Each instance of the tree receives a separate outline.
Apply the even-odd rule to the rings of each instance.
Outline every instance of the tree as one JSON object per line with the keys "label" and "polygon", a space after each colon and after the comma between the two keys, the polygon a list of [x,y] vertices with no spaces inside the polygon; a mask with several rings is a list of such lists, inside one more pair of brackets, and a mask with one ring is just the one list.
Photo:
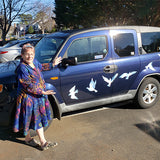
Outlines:
{"label": "tree", "polygon": [[33,26],[29,26],[28,33],[29,31],[29,34],[35,33],[34,32]]}
{"label": "tree", "polygon": [[0,12],[1,10],[0,17],[0,28],[2,32],[3,45],[5,42],[6,36],[10,28],[13,21],[20,15],[34,8],[35,7],[34,5],[30,6],[27,5],[27,0],[0,0]]}
{"label": "tree", "polygon": [[21,23],[27,25],[31,23],[32,19],[32,15],[30,14],[20,14],[19,17],[21,21]]}
{"label": "tree", "polygon": [[153,0],[99,0],[80,0],[82,1],[76,0],[55,0],[55,8],[54,12],[56,15],[55,19],[57,24],[59,28],[62,26],[68,28],[79,28],[80,25],[86,28],[92,27],[95,26],[104,26],[109,25],[107,26],[120,25],[149,25],[156,26],[160,25],[160,13],[159,6],[160,2]]}
{"label": "tree", "polygon": [[137,8],[136,12],[137,12],[139,18],[138,19],[139,25],[143,25],[141,24],[145,25],[160,26],[160,20],[159,22],[160,17],[160,13],[159,6],[160,2],[159,1],[151,0],[143,0],[139,1],[137,0]]}
{"label": "tree", "polygon": [[52,11],[51,7],[45,6],[45,5],[40,3],[38,9],[39,7],[39,11],[38,11],[34,20],[35,23],[38,23],[42,31],[42,34],[44,34],[45,30],[47,30],[51,31],[55,24],[55,22],[52,18]]}

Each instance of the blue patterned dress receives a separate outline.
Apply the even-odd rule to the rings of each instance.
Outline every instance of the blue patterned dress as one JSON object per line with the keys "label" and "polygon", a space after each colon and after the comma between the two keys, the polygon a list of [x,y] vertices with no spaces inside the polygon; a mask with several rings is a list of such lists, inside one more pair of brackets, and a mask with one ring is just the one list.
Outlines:
{"label": "blue patterned dress", "polygon": [[42,91],[45,90],[45,82],[43,76],[41,72],[43,70],[49,70],[53,67],[51,63],[42,64],[42,65],[36,60],[34,60],[34,62],[35,68],[33,68],[24,62],[22,60],[17,68],[18,87],[17,94],[17,105],[15,118],[14,127],[13,126],[14,132],[18,132],[22,128],[25,136],[26,136],[30,128],[31,129],[36,130],[41,128],[42,127],[46,127],[48,124],[48,120],[50,120],[54,117],[51,117],[51,113],[49,105],[48,97],[46,95],[42,95]]}

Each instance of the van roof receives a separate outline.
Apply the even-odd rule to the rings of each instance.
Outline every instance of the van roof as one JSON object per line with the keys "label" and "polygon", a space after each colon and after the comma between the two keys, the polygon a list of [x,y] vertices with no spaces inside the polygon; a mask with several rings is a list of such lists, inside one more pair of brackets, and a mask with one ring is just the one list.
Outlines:
{"label": "van roof", "polygon": [[130,29],[136,30],[138,32],[142,32],[140,33],[147,32],[160,32],[160,27],[146,26],[113,26],[109,27],[100,27],[88,29],[82,29],[68,30],[56,32],[48,35],[45,37],[53,37],[51,36],[60,37],[66,37],[66,38],[74,34],[82,33],[84,32],[91,31],[106,30],[115,30],[119,29],[123,30]]}
{"label": "van roof", "polygon": [[160,27],[148,26],[113,26],[111,27],[107,27],[105,28],[110,30],[115,29],[133,29],[137,31],[138,32],[155,32],[159,31],[160,33]]}

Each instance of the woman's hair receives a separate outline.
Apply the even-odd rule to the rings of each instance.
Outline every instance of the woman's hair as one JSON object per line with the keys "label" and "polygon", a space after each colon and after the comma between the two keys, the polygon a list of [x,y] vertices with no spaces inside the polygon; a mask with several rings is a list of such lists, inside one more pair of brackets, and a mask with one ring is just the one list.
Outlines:
{"label": "woman's hair", "polygon": [[27,43],[23,45],[21,52],[21,54],[23,54],[30,48],[34,50],[35,52],[35,48],[29,43]]}

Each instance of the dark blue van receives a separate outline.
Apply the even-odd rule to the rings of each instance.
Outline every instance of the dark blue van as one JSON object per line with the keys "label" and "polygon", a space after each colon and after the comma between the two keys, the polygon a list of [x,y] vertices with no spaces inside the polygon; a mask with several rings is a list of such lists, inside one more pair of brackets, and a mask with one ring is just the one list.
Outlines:
{"label": "dark blue van", "polygon": [[[63,60],[61,64],[49,71],[45,71],[43,72],[46,83],[47,89],[51,89],[55,91],[56,95],[50,95],[49,98],[51,106],[54,112],[55,117],[60,118],[63,113],[101,105],[130,100],[135,101],[140,108],[148,108],[156,104],[159,98],[160,90],[160,28],[156,27],[136,26],[123,26],[121,27],[113,27],[97,28],[85,30],[72,30],[53,33],[42,38],[35,48],[36,54],[36,59],[41,63],[45,63],[53,61],[55,57],[61,56]],[[0,125],[8,125],[14,114],[16,98],[16,79],[14,71],[19,62],[15,61],[5,63],[0,63]]]}

